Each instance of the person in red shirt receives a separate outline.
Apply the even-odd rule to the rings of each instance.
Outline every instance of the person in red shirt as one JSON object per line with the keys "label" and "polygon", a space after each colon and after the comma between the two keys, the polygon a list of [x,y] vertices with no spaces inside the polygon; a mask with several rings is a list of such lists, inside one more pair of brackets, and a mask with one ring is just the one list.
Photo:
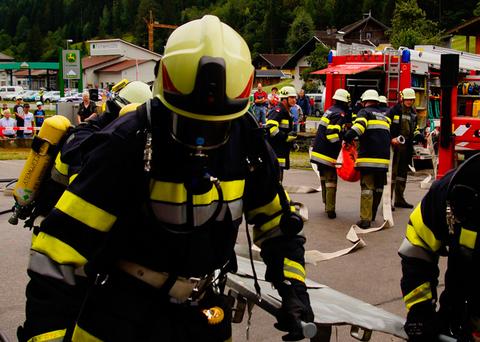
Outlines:
{"label": "person in red shirt", "polygon": [[268,104],[268,96],[266,92],[264,91],[261,83],[258,83],[257,87],[257,91],[254,94],[254,105],[253,107],[256,118],[262,127],[266,124],[266,115]]}
{"label": "person in red shirt", "polygon": [[271,92],[268,96],[269,105],[268,108],[270,109],[276,106],[279,102],[278,88],[277,87],[273,87],[271,90]]}

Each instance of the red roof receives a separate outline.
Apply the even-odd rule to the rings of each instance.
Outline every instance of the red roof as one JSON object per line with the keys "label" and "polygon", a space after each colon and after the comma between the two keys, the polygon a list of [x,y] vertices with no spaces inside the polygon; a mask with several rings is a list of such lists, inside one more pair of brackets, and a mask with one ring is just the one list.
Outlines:
{"label": "red roof", "polygon": [[125,70],[135,66],[137,62],[139,65],[149,61],[151,60],[137,60],[131,59],[133,60],[125,60],[105,67],[100,69],[96,70],[96,72],[117,72]]}
{"label": "red roof", "polygon": [[82,59],[82,65],[83,69],[87,69],[107,62],[112,61],[121,57],[121,55],[106,55],[104,56],[87,56],[83,58]]}
{"label": "red roof", "polygon": [[383,64],[381,63],[349,63],[347,64],[340,64],[323,69],[312,72],[310,74],[327,74],[331,73],[348,75],[346,74],[355,74],[375,68]]}
{"label": "red roof", "polygon": [[[33,76],[47,75],[47,70],[43,69],[31,69],[31,73],[30,75]],[[23,70],[19,70],[14,72],[14,74],[16,77],[29,76],[29,71],[30,70],[27,69]],[[53,75],[57,73],[57,71],[55,70],[49,70],[49,75]]]}

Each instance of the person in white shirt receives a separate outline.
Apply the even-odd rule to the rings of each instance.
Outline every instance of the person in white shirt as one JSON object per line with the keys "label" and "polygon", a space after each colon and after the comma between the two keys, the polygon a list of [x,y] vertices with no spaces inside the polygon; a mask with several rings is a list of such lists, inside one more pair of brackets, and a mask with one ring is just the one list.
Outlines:
{"label": "person in white shirt", "polygon": [[24,128],[25,126],[24,133],[24,137],[29,138],[29,137],[33,137],[34,129],[34,115],[28,110],[30,110],[30,106],[28,103],[24,105]]}
{"label": "person in white shirt", "polygon": [[16,120],[11,118],[11,114],[9,109],[3,111],[4,118],[0,119],[0,128],[1,128],[3,132],[3,136],[7,138],[15,138],[16,134],[14,128],[15,126],[16,128]]}

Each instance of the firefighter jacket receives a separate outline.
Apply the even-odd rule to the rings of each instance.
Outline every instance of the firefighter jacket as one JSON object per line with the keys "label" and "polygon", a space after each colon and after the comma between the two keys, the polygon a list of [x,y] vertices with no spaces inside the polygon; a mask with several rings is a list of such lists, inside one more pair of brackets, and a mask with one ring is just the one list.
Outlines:
{"label": "firefighter jacket", "polygon": [[325,111],[321,119],[313,145],[313,149],[311,155],[311,162],[315,163],[322,166],[334,167],[341,148],[342,138],[342,133],[347,117],[347,110],[346,106],[335,104]]}
{"label": "firefighter jacket", "polygon": [[380,171],[388,171],[390,159],[390,130],[391,119],[375,106],[370,106],[361,109],[358,113],[356,118],[351,128],[359,138],[360,145],[358,152],[358,157],[356,161],[355,167],[363,170]]}
{"label": "firefighter jacket", "polygon": [[448,324],[454,327],[465,326],[465,320],[472,317],[480,317],[480,293],[478,283],[478,272],[480,260],[480,240],[478,236],[478,227],[463,227],[458,223],[450,230],[447,220],[446,208],[447,188],[454,172],[450,172],[440,180],[435,182],[429,191],[412,213],[409,220],[406,231],[406,236],[399,250],[402,261],[403,276],[401,280],[401,287],[405,304],[409,310],[416,305],[436,302],[439,271],[438,264],[440,256],[448,256],[448,265],[445,280],[445,288],[440,299],[440,316],[447,319]]}
{"label": "firefighter jacket", "polygon": [[[120,260],[137,263],[152,270],[176,276],[202,278],[219,268],[235,269],[234,246],[243,214],[249,224],[253,225],[253,241],[260,247],[267,265],[267,279],[273,282],[288,279],[305,280],[303,235],[282,234],[281,219],[294,210],[287,201],[278,179],[278,165],[269,145],[265,143],[263,131],[244,116],[232,121],[228,141],[220,147],[209,151],[201,169],[220,181],[219,189],[202,175],[196,174],[192,151],[174,140],[170,132],[172,116],[157,98],[151,101],[151,124],[148,123],[145,103],[135,111],[124,115],[88,139],[88,145],[82,168],[41,225],[41,229],[32,246],[32,258],[46,256],[52,260],[51,264],[43,263],[41,274],[58,273],[59,267],[65,279],[77,269],[84,267],[88,275],[98,273],[97,267],[112,267]],[[148,134],[143,132],[151,126],[152,142],[151,172],[145,172],[144,153]]]}
{"label": "firefighter jacket", "polygon": [[400,135],[404,136],[406,140],[406,144],[411,144],[413,137],[420,133],[419,128],[417,122],[417,115],[415,109],[412,107],[409,108],[402,105],[402,103],[398,103],[388,110],[388,116],[392,119],[391,130],[390,128],[391,136],[394,138]]}
{"label": "firefighter jacket", "polygon": [[266,125],[269,134],[269,138],[268,140],[277,156],[278,162],[281,168],[288,169],[290,165],[289,160],[290,149],[292,144],[288,140],[289,133],[293,132],[293,120],[289,110],[281,101],[280,103],[271,110],[268,115],[268,119]]}

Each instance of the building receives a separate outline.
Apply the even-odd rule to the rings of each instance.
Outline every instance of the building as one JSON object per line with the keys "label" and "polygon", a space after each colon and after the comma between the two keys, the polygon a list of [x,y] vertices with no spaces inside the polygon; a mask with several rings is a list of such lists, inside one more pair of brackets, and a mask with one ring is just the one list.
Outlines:
{"label": "building", "polygon": [[260,54],[252,60],[252,63],[256,69],[255,74],[254,86],[260,82],[264,85],[267,85],[279,83],[282,79],[290,77],[281,70],[284,63],[290,58],[291,54]]}
{"label": "building", "polygon": [[[0,70],[0,86],[10,85],[9,83],[10,79],[9,74],[7,71],[8,70],[2,69],[4,70]],[[1,53],[0,54],[0,63],[6,63],[13,62],[14,60],[14,58],[5,54]]]}
{"label": "building", "polygon": [[92,88],[104,88],[112,85],[120,81],[125,78],[129,80],[139,80],[147,83],[155,81],[154,69],[156,62],[161,59],[161,55],[141,47],[120,39],[105,39],[101,40],[88,40],[90,55],[82,58],[83,78],[83,83],[85,87]]}
{"label": "building", "polygon": [[389,27],[388,27],[373,17],[370,12],[364,15],[363,19],[341,28],[338,32],[340,35],[340,40],[345,43],[353,43],[369,45],[373,47],[379,46],[381,44],[385,44],[389,42],[385,34]]}

